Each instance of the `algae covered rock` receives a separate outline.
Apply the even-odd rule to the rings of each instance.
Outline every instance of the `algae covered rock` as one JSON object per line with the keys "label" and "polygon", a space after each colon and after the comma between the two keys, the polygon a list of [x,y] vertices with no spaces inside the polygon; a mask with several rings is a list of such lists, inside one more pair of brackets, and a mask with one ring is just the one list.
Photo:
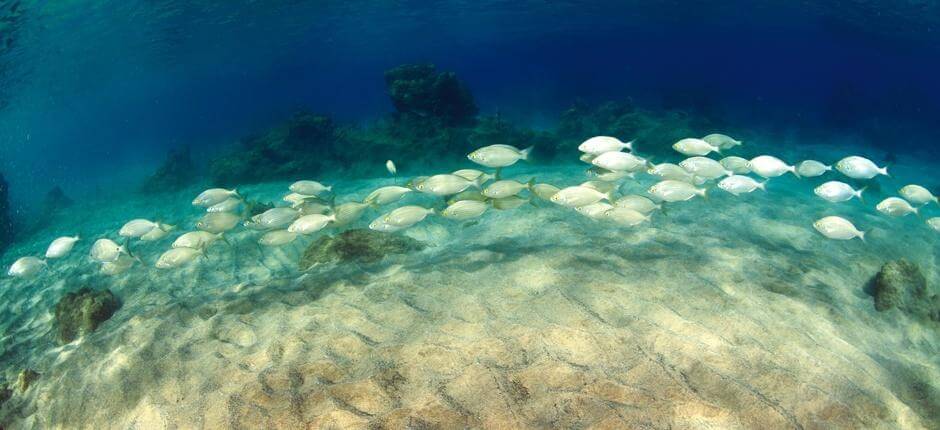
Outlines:
{"label": "algae covered rock", "polygon": [[312,243],[306,250],[300,261],[300,269],[305,270],[316,264],[324,264],[338,262],[353,262],[368,263],[378,261],[387,255],[407,253],[424,249],[426,246],[421,242],[406,236],[380,232],[366,229],[352,229],[333,236],[324,236]]}
{"label": "algae covered rock", "polygon": [[406,64],[394,68],[385,72],[385,80],[388,93],[399,115],[438,119],[446,127],[471,124],[478,111],[474,98],[464,83],[459,80],[453,72],[438,72],[433,64]]}
{"label": "algae covered rock", "polygon": [[875,309],[879,311],[886,311],[896,308],[911,315],[940,321],[940,296],[929,294],[927,280],[918,266],[904,259],[900,259],[885,263],[872,282]]}
{"label": "algae covered rock", "polygon": [[121,306],[120,302],[116,296],[109,290],[94,291],[89,288],[84,288],[65,294],[55,306],[55,316],[57,327],[57,338],[60,343],[66,344],[85,334],[93,332],[101,323],[109,319]]}
{"label": "algae covered rock", "polygon": [[41,375],[35,371],[27,368],[21,371],[18,376],[16,385],[18,390],[21,392],[25,392],[34,381],[38,379]]}
{"label": "algae covered rock", "polygon": [[197,178],[197,168],[192,160],[189,146],[184,148],[176,149],[169,151],[167,157],[163,163],[154,174],[145,180],[141,187],[141,191],[149,193],[173,191],[179,190],[194,183]]}

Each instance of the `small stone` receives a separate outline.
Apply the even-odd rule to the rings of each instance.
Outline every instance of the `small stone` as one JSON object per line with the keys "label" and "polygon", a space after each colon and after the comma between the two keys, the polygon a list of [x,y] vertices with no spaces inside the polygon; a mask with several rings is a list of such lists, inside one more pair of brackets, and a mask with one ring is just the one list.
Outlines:
{"label": "small stone", "polygon": [[88,288],[83,288],[77,291],[68,293],[62,297],[55,307],[55,317],[58,330],[58,341],[62,344],[67,344],[79,337],[92,332],[103,322],[107,320],[120,308],[121,304],[115,295],[108,290],[95,291]]}
{"label": "small stone", "polygon": [[20,392],[25,392],[33,382],[39,378],[40,374],[30,369],[25,369],[19,373],[17,380],[16,386]]}
{"label": "small stone", "polygon": [[366,229],[351,229],[337,235],[321,237],[308,247],[300,261],[300,270],[306,270],[315,264],[325,264],[337,262],[349,262],[370,263],[378,261],[387,255],[407,253],[424,249],[425,245],[421,242],[406,236],[379,232]]}

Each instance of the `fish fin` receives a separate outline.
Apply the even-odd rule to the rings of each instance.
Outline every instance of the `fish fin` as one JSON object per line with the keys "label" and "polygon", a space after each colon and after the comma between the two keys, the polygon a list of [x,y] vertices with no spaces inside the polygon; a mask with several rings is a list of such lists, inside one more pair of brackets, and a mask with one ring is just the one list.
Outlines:
{"label": "fish fin", "polygon": [[633,146],[635,142],[635,140],[632,140],[622,144],[622,149],[626,149],[630,152],[632,153],[633,151]]}
{"label": "fish fin", "polygon": [[865,237],[867,233],[868,232],[863,231],[859,231],[858,234],[859,239],[863,242],[867,243]]}
{"label": "fish fin", "polygon": [[867,190],[868,186],[864,186],[857,191],[856,191],[855,195],[859,200],[859,201],[864,203],[863,192]]}
{"label": "fish fin", "polygon": [[766,191],[766,185],[769,181],[769,179],[765,179],[764,181],[758,183],[758,188],[762,190],[762,191]]}
{"label": "fish fin", "polygon": [[243,198],[239,193],[236,187],[231,190],[232,196],[233,194],[236,198],[243,199]]}
{"label": "fish fin", "polygon": [[528,161],[528,157],[530,156],[532,149],[533,151],[534,146],[530,146],[520,151],[520,155],[522,160]]}
{"label": "fish fin", "polygon": [[802,177],[798,172],[796,166],[790,166],[790,167],[789,171],[795,176],[800,179],[802,179]]}
{"label": "fish fin", "polygon": [[475,179],[476,180],[471,181],[472,186],[476,188],[477,189],[482,189],[483,181],[482,174]]}
{"label": "fish fin", "polygon": [[529,179],[526,184],[526,188],[531,191],[536,182],[536,178],[534,177],[533,177]]}
{"label": "fish fin", "polygon": [[225,242],[228,246],[232,246],[232,244],[224,234],[224,232],[218,234],[217,237]]}
{"label": "fish fin", "polygon": [[879,173],[885,176],[890,177],[892,177],[891,176],[888,171],[888,167],[886,165],[886,167],[879,169]]}
{"label": "fish fin", "polygon": [[707,192],[708,191],[707,188],[701,188],[696,191],[705,201],[708,201],[709,200]]}
{"label": "fish fin", "polygon": [[608,202],[612,202],[616,200],[615,195],[616,189],[613,189],[606,193],[602,193],[604,194],[604,200],[605,198]]}

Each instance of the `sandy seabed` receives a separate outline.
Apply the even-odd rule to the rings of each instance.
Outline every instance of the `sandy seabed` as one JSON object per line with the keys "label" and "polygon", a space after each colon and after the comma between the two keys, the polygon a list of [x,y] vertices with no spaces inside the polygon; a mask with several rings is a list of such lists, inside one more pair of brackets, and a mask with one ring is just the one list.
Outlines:
{"label": "sandy seabed", "polygon": [[[508,211],[490,211],[475,225],[433,218],[403,233],[427,244],[426,250],[388,257],[377,263],[325,265],[301,276],[296,265],[311,237],[262,253],[254,243],[258,233],[240,229],[229,237],[235,249],[216,243],[206,260],[173,272],[141,267],[111,279],[98,274],[86,256],[91,239],[36,282],[2,281],[2,356],[8,382],[25,366],[42,374],[25,392],[17,392],[0,408],[0,422],[6,428],[160,429],[449,428],[721,429],[732,428],[940,428],[940,331],[935,323],[914,319],[899,311],[876,312],[864,287],[887,260],[904,257],[919,265],[930,283],[938,281],[937,235],[915,218],[887,219],[872,209],[877,199],[834,206],[812,196],[812,185],[789,177],[771,181],[767,192],[735,197],[713,189],[711,199],[673,205],[642,228],[626,229],[592,221],[572,211],[541,204]],[[199,214],[187,204],[196,189],[166,196],[80,204],[67,222],[6,254],[37,252],[53,237],[75,231],[88,239],[116,231],[124,221],[137,217],[161,218],[190,228]],[[124,306],[94,333],[61,348],[52,340],[53,304],[77,283],[115,291]],[[812,221],[825,214],[850,215],[868,234],[867,243],[826,241],[811,228]],[[565,185],[578,182],[583,167],[518,167],[507,175]],[[390,179],[349,181],[337,186],[338,195],[359,198]],[[245,195],[277,198],[286,183],[244,187]],[[162,242],[137,246],[136,251],[151,265],[174,236]],[[624,191],[642,191],[651,181],[646,177],[641,184],[627,183]],[[358,227],[378,215],[370,209]]]}

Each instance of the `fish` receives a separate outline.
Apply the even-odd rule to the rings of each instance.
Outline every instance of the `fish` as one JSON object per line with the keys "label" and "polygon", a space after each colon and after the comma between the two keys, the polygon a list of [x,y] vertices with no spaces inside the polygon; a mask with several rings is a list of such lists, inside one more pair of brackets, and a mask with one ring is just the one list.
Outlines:
{"label": "fish", "polygon": [[233,212],[237,211],[242,203],[240,199],[231,197],[217,204],[208,207],[206,211],[211,213],[216,212]]}
{"label": "fish", "polygon": [[191,231],[180,236],[172,243],[171,248],[188,248],[199,249],[206,248],[218,240],[223,238],[223,233],[216,233],[216,234],[203,231]]}
{"label": "fish", "polygon": [[231,197],[241,198],[236,189],[228,190],[220,188],[213,188],[205,190],[201,193],[192,201],[192,205],[207,208],[221,203]]}
{"label": "fish", "polygon": [[767,179],[781,176],[786,173],[790,172],[799,177],[795,166],[788,165],[778,158],[767,155],[761,155],[750,160],[748,165],[752,172],[762,177]]}
{"label": "fish", "polygon": [[398,207],[385,215],[383,219],[384,223],[394,226],[401,227],[409,227],[423,220],[429,215],[434,214],[435,210],[413,205]]}
{"label": "fish", "polygon": [[204,250],[200,249],[182,247],[178,248],[172,248],[161,255],[155,264],[155,268],[164,269],[176,268],[191,262],[200,256],[205,256]]}
{"label": "fish", "polygon": [[295,193],[307,196],[319,196],[325,193],[332,191],[332,186],[326,186],[319,182],[311,180],[301,180],[295,182],[289,186],[289,190]]}
{"label": "fish", "polygon": [[821,234],[827,238],[839,240],[850,240],[857,237],[864,242],[866,233],[857,229],[852,223],[844,218],[836,216],[829,216],[818,220],[813,224],[814,228]]}
{"label": "fish", "polygon": [[368,204],[356,202],[348,202],[337,205],[334,209],[333,214],[334,219],[333,222],[336,225],[346,225],[359,219],[364,212],[369,206]]}
{"label": "fish", "polygon": [[462,221],[480,217],[489,207],[485,202],[474,200],[462,200],[453,203],[441,211],[441,216],[453,220]]}
{"label": "fish", "polygon": [[929,219],[925,222],[935,231],[940,233],[940,217],[934,217]]}
{"label": "fish", "polygon": [[546,201],[550,201],[552,196],[561,190],[559,188],[547,183],[538,183],[530,186],[530,191],[538,198]]}
{"label": "fish", "polygon": [[281,200],[291,204],[291,207],[296,209],[311,200],[315,200],[319,199],[315,196],[306,195],[293,192],[286,195]]}
{"label": "fish", "polygon": [[379,206],[389,204],[398,201],[405,195],[413,191],[412,189],[398,186],[384,186],[373,191],[367,195],[363,202],[364,203],[375,206]]}
{"label": "fish", "polygon": [[486,182],[494,178],[494,175],[489,174],[476,169],[461,169],[451,173],[455,175],[459,176],[471,181],[476,181],[477,179],[483,177],[480,181],[481,184]]}
{"label": "fish", "polygon": [[326,204],[315,201],[307,201],[297,208],[291,208],[298,210],[300,216],[308,215],[313,214],[328,214],[333,212],[333,208]]}
{"label": "fish", "polygon": [[731,156],[723,158],[719,161],[722,166],[726,169],[736,174],[742,175],[746,174],[751,173],[749,165],[749,160],[741,157],[735,156]]}
{"label": "fish", "polygon": [[328,216],[320,214],[313,214],[303,216],[294,221],[287,229],[288,232],[303,234],[305,235],[312,234],[323,229],[331,222],[335,221],[336,219],[335,215]]}
{"label": "fish", "polygon": [[123,237],[134,238],[139,238],[154,229],[159,228],[167,231],[173,227],[165,224],[144,219],[134,219],[124,224],[118,234]]}
{"label": "fish", "polygon": [[229,212],[215,212],[213,213],[208,213],[201,218],[196,224],[197,229],[211,233],[222,233],[230,230],[236,227],[242,219],[238,216]]}
{"label": "fish", "polygon": [[717,179],[724,176],[730,176],[735,173],[726,169],[718,161],[705,157],[697,156],[686,159],[679,163],[679,166],[695,176],[706,179],[711,180]]}
{"label": "fish", "polygon": [[821,176],[827,172],[831,171],[833,168],[818,161],[812,160],[805,160],[797,165],[797,174],[801,177],[806,177],[808,178]]}
{"label": "fish", "polygon": [[123,254],[128,254],[128,253],[125,247],[120,245],[109,239],[104,238],[102,239],[98,239],[92,246],[90,252],[91,258],[99,262],[112,262],[114,261]]}
{"label": "fish", "polygon": [[528,160],[533,147],[529,147],[521,150],[511,145],[496,144],[480,148],[467,155],[468,159],[473,162],[491,168],[499,168],[511,166],[520,160]]}
{"label": "fish", "polygon": [[592,162],[598,155],[594,154],[584,153],[579,156],[579,160],[585,163],[591,164]]}
{"label": "fish", "polygon": [[919,215],[919,210],[911,205],[910,203],[903,199],[896,197],[889,197],[880,202],[876,207],[878,211],[886,215],[897,217],[901,217],[913,213]]}
{"label": "fish", "polygon": [[737,175],[725,178],[718,183],[718,187],[736,196],[746,193],[752,192],[758,189],[766,191],[765,185],[767,181],[759,182],[749,176]]}
{"label": "fish", "polygon": [[411,179],[407,182],[405,186],[410,188],[413,189],[417,189],[415,188],[429,178],[427,177],[429,176],[419,176]]}
{"label": "fish", "polygon": [[452,174],[438,174],[430,177],[426,180],[416,186],[415,189],[420,192],[440,196],[447,196],[459,193],[471,187],[480,188],[480,177],[475,180],[471,180]]}
{"label": "fish", "polygon": [[707,197],[707,190],[703,188],[698,188],[687,182],[672,180],[664,180],[652,186],[647,192],[660,201],[671,202],[688,201],[696,196]]}
{"label": "fish", "polygon": [[647,171],[651,175],[656,176],[663,180],[673,180],[696,184],[704,183],[704,179],[699,179],[680,166],[672,163],[662,163],[652,167]]}
{"label": "fish", "polygon": [[142,241],[155,241],[161,239],[166,236],[172,231],[176,229],[176,226],[169,225],[165,225],[161,228],[156,228],[143,235],[138,238]]}
{"label": "fish", "polygon": [[605,212],[605,218],[614,222],[622,226],[633,227],[642,223],[651,221],[651,214],[644,214],[638,211],[631,209],[619,207],[616,207]]}
{"label": "fish", "polygon": [[508,197],[490,200],[490,202],[496,210],[509,210],[517,208],[531,201],[528,199],[513,195]]}
{"label": "fish", "polygon": [[937,203],[940,206],[940,201],[937,196],[934,196],[929,190],[922,186],[913,184],[902,187],[899,191],[902,197],[911,203],[917,205],[925,205],[931,202]]}
{"label": "fish", "polygon": [[405,229],[406,227],[395,226],[387,223],[384,220],[386,215],[383,214],[377,218],[372,221],[369,225],[369,229],[376,231],[390,233],[399,231]]}
{"label": "fish", "polygon": [[635,172],[617,171],[611,171],[595,166],[593,166],[587,170],[588,176],[594,176],[597,180],[607,182],[617,182],[626,178],[635,179]]}
{"label": "fish", "polygon": [[633,141],[627,142],[625,143],[616,138],[608,136],[596,136],[586,140],[578,146],[578,150],[584,153],[598,155],[605,153],[605,152],[618,151],[625,149],[632,152],[633,146]]}
{"label": "fish", "polygon": [[43,268],[47,267],[47,262],[36,257],[28,256],[26,257],[22,257],[18,259],[12,264],[7,272],[9,276],[20,278],[30,278],[36,276]]}
{"label": "fish", "polygon": [[618,184],[609,182],[601,181],[586,181],[582,183],[581,182],[580,186],[591,188],[598,191],[602,193],[609,193],[615,191],[619,188]]}
{"label": "fish", "polygon": [[611,171],[626,172],[632,172],[640,170],[648,166],[648,161],[631,153],[613,151],[604,153],[599,155],[591,161],[592,165]]}
{"label": "fish", "polygon": [[589,218],[597,220],[605,218],[606,212],[614,208],[614,206],[608,203],[604,202],[598,202],[584,206],[576,207],[575,210]]}
{"label": "fish", "polygon": [[258,241],[259,244],[265,246],[280,246],[288,244],[294,241],[297,237],[298,233],[285,230],[273,230],[265,233]]}
{"label": "fish", "polygon": [[80,237],[76,235],[71,237],[60,237],[52,241],[45,252],[45,259],[55,259],[64,257],[68,255],[74,247],[75,243],[79,241]]}
{"label": "fish", "polygon": [[673,149],[682,154],[688,156],[703,156],[713,152],[719,153],[720,155],[721,150],[718,146],[711,144],[705,140],[693,138],[685,138],[676,142],[672,147]]}
{"label": "fish", "polygon": [[468,189],[449,198],[446,203],[449,205],[459,201],[466,200],[474,200],[484,202],[488,200],[488,198],[482,194],[482,190],[472,189]]}
{"label": "fish", "polygon": [[862,195],[866,188],[866,186],[856,191],[849,185],[845,183],[837,181],[829,181],[815,188],[814,193],[825,200],[835,203],[844,202],[850,200],[854,197],[863,200]]}
{"label": "fish", "polygon": [[613,191],[604,193],[589,187],[579,185],[569,187],[562,189],[550,197],[551,202],[567,207],[574,208],[581,206],[586,206],[604,200],[609,201],[613,200]]}
{"label": "fish", "polygon": [[648,214],[656,210],[662,210],[662,204],[657,204],[648,198],[640,195],[626,195],[616,200],[613,204],[614,207],[624,208],[634,210],[643,214]]}
{"label": "fish", "polygon": [[495,199],[500,199],[516,195],[522,191],[530,188],[534,183],[534,179],[525,184],[512,180],[500,180],[492,183],[482,191],[482,195],[488,198]]}
{"label": "fish", "polygon": [[285,228],[301,216],[300,212],[291,208],[280,207],[270,209],[251,218],[246,224],[247,227],[263,230],[277,230]]}
{"label": "fish", "polygon": [[886,167],[882,168],[877,166],[874,162],[866,158],[858,156],[848,156],[836,163],[835,167],[839,172],[848,177],[855,179],[871,179],[879,175],[890,176]]}
{"label": "fish", "polygon": [[733,147],[742,145],[742,142],[731,137],[723,134],[718,133],[714,133],[705,136],[700,140],[702,140],[722,150],[732,149]]}
{"label": "fish", "polygon": [[385,165],[388,172],[392,175],[396,175],[397,173],[397,168],[394,162],[390,159],[386,161]]}
{"label": "fish", "polygon": [[112,276],[120,274],[125,272],[133,266],[135,259],[125,255],[123,255],[114,261],[101,263],[100,272],[105,275]]}

